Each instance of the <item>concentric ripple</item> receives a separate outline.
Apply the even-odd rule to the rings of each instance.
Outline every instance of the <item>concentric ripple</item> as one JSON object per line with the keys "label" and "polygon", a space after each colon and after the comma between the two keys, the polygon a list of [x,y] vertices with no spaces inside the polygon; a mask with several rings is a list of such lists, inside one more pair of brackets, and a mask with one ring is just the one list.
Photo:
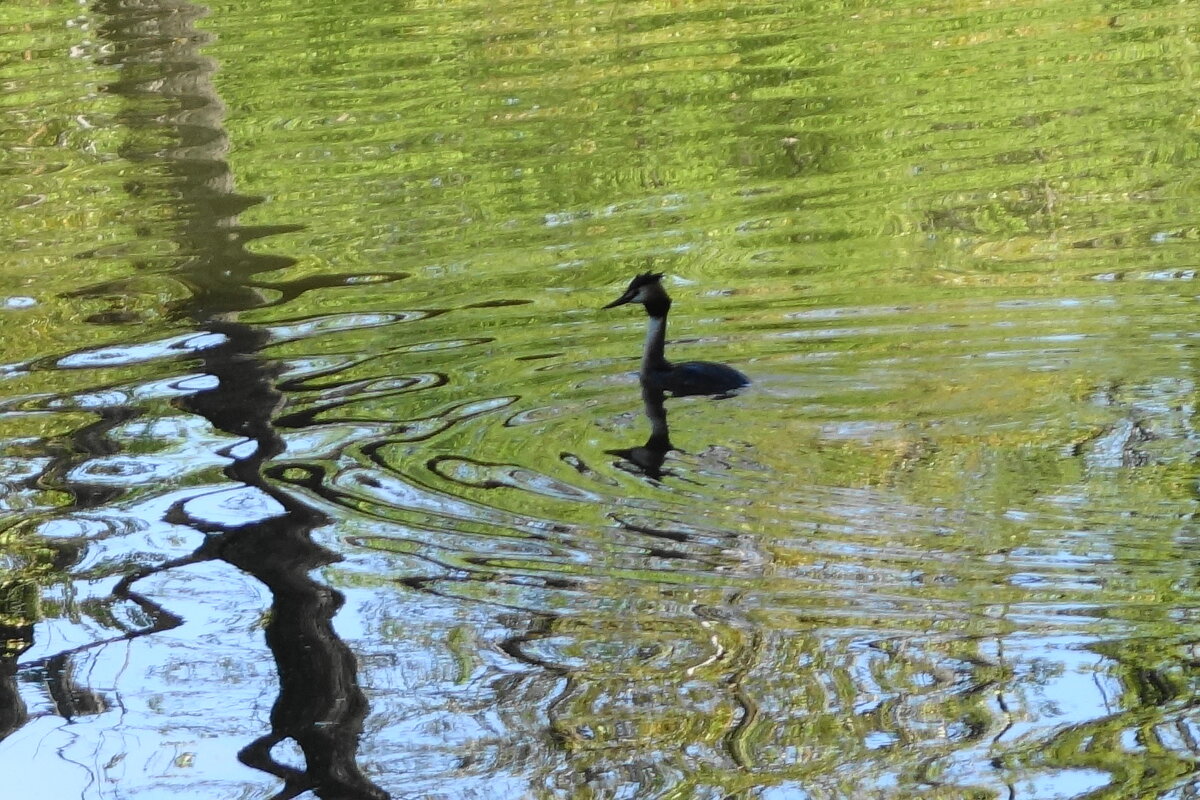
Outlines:
{"label": "concentric ripple", "polygon": [[[0,760],[14,796],[262,796],[495,798],[1190,797],[1198,792],[1196,505],[1195,11],[1188,3],[775,3],[421,4],[271,0],[258,4],[0,5],[0,128],[7,263],[0,268],[0,636]],[[645,316],[637,305],[605,309],[636,272],[665,272],[670,359],[727,362],[753,379],[734,397],[655,398],[638,385]]]}

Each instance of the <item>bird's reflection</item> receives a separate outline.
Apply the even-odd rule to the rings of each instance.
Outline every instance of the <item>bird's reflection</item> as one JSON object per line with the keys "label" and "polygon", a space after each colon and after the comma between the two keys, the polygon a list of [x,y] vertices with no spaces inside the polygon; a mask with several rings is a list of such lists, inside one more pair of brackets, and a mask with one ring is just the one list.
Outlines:
{"label": "bird's reflection", "polygon": [[668,453],[675,448],[671,442],[663,389],[643,381],[641,388],[644,411],[650,423],[651,432],[644,445],[628,448],[605,450],[608,454],[618,456],[626,461],[626,468],[639,471],[651,479],[658,480],[670,472],[662,469]]}

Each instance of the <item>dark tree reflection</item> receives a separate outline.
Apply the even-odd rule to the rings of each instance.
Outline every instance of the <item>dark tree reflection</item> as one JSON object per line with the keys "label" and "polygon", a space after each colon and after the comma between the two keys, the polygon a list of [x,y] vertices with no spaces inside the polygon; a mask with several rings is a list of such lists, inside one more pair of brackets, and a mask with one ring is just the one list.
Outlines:
{"label": "dark tree reflection", "polygon": [[[264,465],[285,449],[271,419],[282,399],[276,384],[280,365],[260,353],[269,338],[262,329],[237,321],[235,313],[265,304],[254,276],[292,264],[291,258],[248,252],[246,243],[293,227],[243,228],[237,215],[260,201],[235,194],[233,175],[225,159],[229,139],[223,129],[224,108],[211,81],[216,65],[200,51],[207,37],[193,26],[205,9],[180,0],[102,0],[94,9],[104,20],[98,33],[110,44],[108,61],[122,76],[105,89],[124,101],[120,120],[126,139],[120,155],[145,172],[126,181],[125,190],[137,197],[152,192],[171,208],[167,225],[180,254],[161,263],[135,265],[167,275],[187,286],[190,296],[172,310],[203,331],[221,335],[223,344],[204,351],[200,367],[216,384],[180,400],[178,406],[207,420],[217,429],[250,440],[224,455],[233,459],[224,472],[231,481],[272,501],[272,512],[231,524],[207,519],[180,500],[168,513],[169,521],[190,526],[206,534],[205,543],[190,556],[132,572],[117,584],[116,599],[135,602],[152,624],[121,638],[143,636],[178,625],[181,619],[137,594],[136,583],[150,575],[205,560],[222,559],[262,582],[271,592],[273,605],[264,632],[278,669],[280,691],[270,714],[271,730],[240,750],[241,761],[285,781],[276,798],[290,798],[312,790],[320,798],[383,798],[388,796],[361,773],[356,755],[368,704],[358,682],[356,656],[338,636],[331,621],[343,601],[341,594],[312,577],[312,571],[339,558],[311,540],[311,531],[329,520],[321,513],[263,478]],[[71,651],[33,666],[58,677],[65,713],[94,713],[105,698],[70,688]],[[103,434],[114,426],[118,409],[78,435],[79,452],[91,455],[112,447]],[[305,756],[303,766],[282,765],[271,752],[274,746],[290,738]],[[124,287],[107,284],[79,291],[79,295],[120,293]],[[79,497],[90,506],[105,501],[105,497]]]}

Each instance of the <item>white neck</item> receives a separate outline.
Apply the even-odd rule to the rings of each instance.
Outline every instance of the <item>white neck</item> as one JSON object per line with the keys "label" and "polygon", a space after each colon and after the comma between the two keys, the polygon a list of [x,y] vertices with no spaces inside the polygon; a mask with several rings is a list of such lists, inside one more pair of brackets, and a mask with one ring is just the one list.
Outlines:
{"label": "white neck", "polygon": [[652,316],[648,318],[648,324],[641,369],[643,373],[659,370],[669,369],[670,365],[665,358],[665,344],[666,316],[658,317]]}

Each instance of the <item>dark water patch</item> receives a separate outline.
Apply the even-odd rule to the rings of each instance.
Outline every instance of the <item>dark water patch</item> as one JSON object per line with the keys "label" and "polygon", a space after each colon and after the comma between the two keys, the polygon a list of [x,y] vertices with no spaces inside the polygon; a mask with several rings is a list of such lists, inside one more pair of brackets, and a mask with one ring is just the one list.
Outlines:
{"label": "dark water patch", "polygon": [[370,285],[385,284],[405,279],[411,276],[407,273],[324,273],[284,282],[254,282],[249,285],[272,292],[277,297],[270,305],[284,305],[310,291],[331,289],[339,287],[354,287],[362,285]]}
{"label": "dark water patch", "polygon": [[517,357],[517,360],[524,361],[529,361],[542,360],[559,357],[563,355],[563,353],[547,353],[545,354],[538,354],[521,356]]}
{"label": "dark water patch", "polygon": [[495,300],[490,300],[473,303],[463,307],[467,309],[479,309],[498,308],[527,305],[533,302],[529,300],[519,299],[497,299]]}
{"label": "dark water patch", "polygon": [[[503,797],[1183,796],[1194,790],[1190,661],[1196,614],[1193,333],[1188,6],[1094,8],[1078,2],[988,6],[667,6],[380,8],[277,1],[253,9],[172,7],[103,3],[91,9],[23,5],[0,17],[0,138],[8,147],[9,312],[0,317],[0,503],[4,510],[0,601],[0,762],[35,765],[29,794],[82,795],[103,784],[126,794]],[[597,315],[612,288],[645,270],[665,272],[673,298],[667,356],[736,364],[754,383],[735,399],[646,401],[635,374],[646,322]]]}

